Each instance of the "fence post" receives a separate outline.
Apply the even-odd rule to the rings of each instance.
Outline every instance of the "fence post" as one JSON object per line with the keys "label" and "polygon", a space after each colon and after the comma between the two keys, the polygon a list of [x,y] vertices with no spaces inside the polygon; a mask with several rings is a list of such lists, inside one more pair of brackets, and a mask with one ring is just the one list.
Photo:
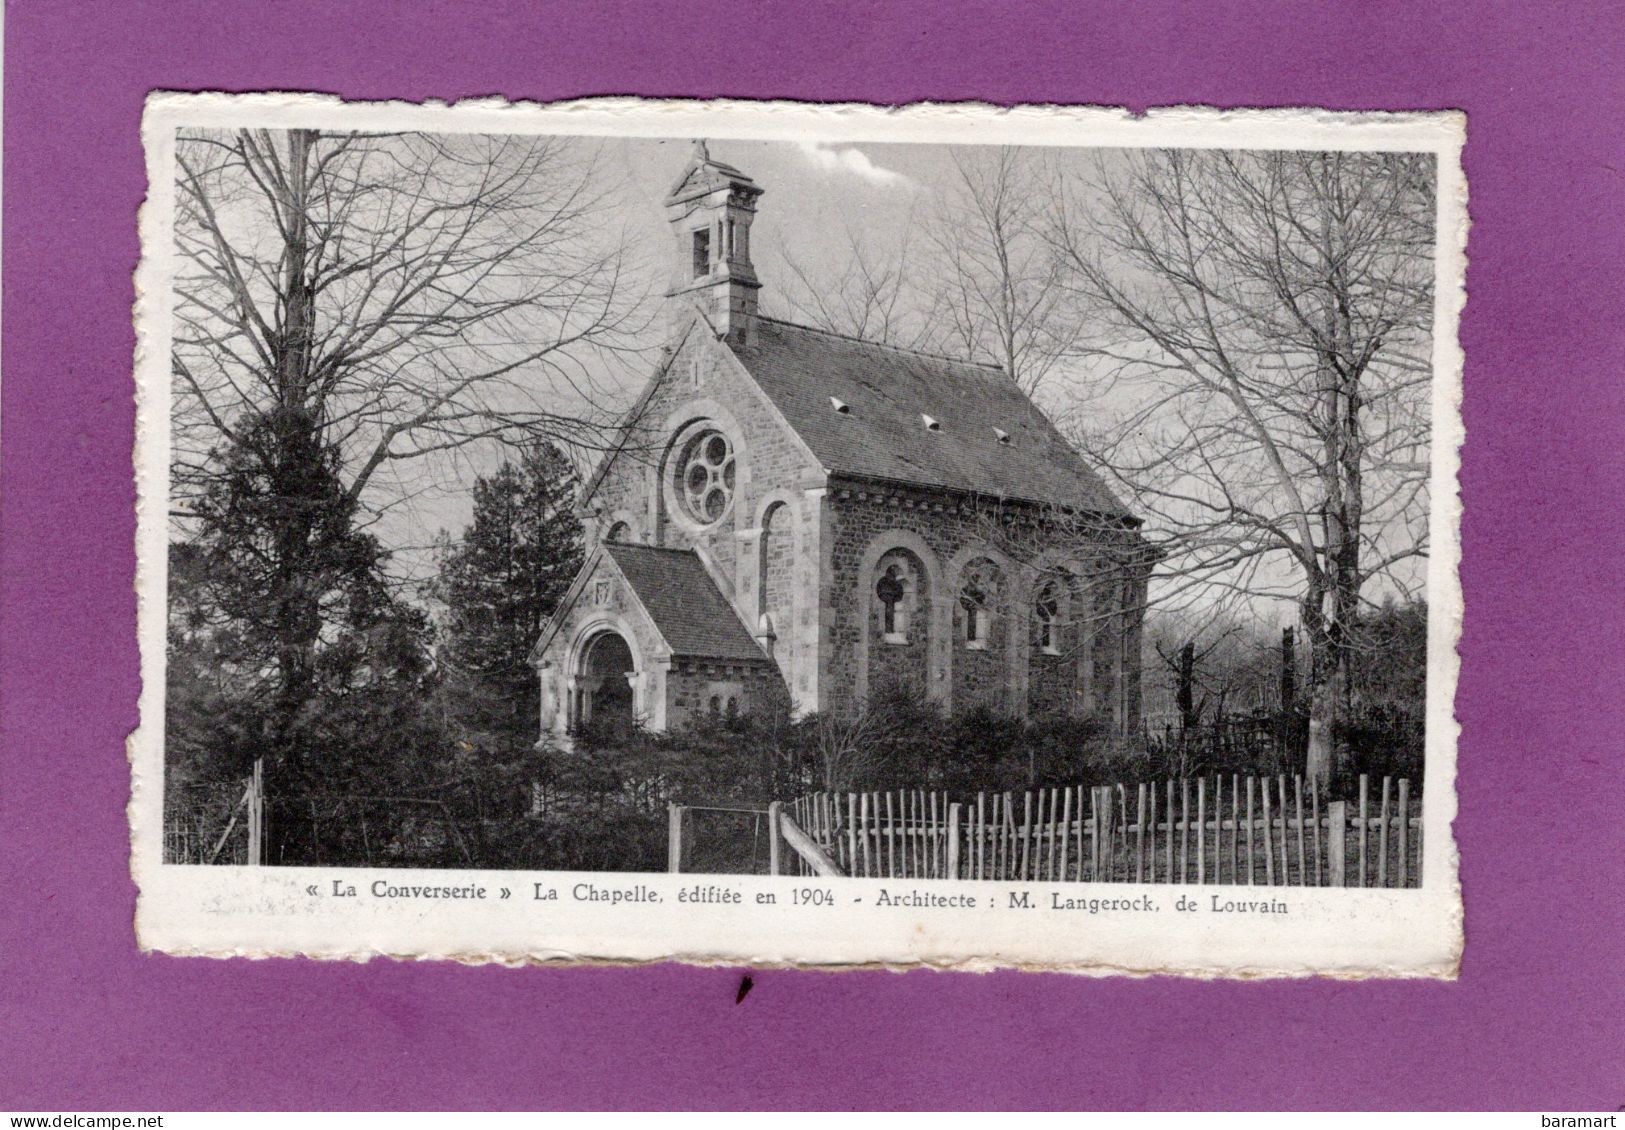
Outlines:
{"label": "fence post", "polygon": [[1344,887],[1345,873],[1345,847],[1346,801],[1333,801],[1327,804],[1328,820],[1328,838],[1327,865],[1328,885],[1335,887]]}
{"label": "fence post", "polygon": [[847,830],[848,856],[846,870],[849,875],[861,875],[860,867],[858,841],[858,811],[857,794],[848,792],[847,797]]}
{"label": "fence post", "polygon": [[1099,786],[1092,786],[1090,793],[1090,882],[1101,882],[1101,825],[1102,821],[1101,806],[1101,791]]}
{"label": "fence post", "polygon": [[1401,778],[1398,785],[1399,824],[1398,833],[1398,886],[1404,887],[1409,885],[1409,863],[1408,840],[1409,818],[1409,779]]}
{"label": "fence post", "polygon": [[682,848],[681,842],[683,810],[678,804],[668,802],[668,872],[678,874],[681,870]]}
{"label": "fence post", "polygon": [[774,801],[769,803],[768,814],[769,836],[769,853],[770,875],[777,876],[781,874],[781,802]]}
{"label": "fence post", "polygon": [[958,879],[961,850],[960,841],[960,827],[961,805],[958,801],[948,805],[947,878]]}

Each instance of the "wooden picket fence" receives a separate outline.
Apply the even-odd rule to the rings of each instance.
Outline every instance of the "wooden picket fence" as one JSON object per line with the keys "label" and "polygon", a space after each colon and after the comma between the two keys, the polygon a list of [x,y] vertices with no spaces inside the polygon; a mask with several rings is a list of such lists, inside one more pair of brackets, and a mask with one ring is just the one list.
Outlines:
{"label": "wooden picket fence", "polygon": [[1230,775],[1100,787],[1046,788],[954,798],[937,790],[814,794],[771,807],[774,873],[841,875],[885,878],[1387,887],[1419,887],[1421,879],[1421,805],[1406,779],[1382,778],[1379,791],[1365,774],[1359,778],[1357,802],[1323,801],[1316,784],[1297,776],[1249,777]]}

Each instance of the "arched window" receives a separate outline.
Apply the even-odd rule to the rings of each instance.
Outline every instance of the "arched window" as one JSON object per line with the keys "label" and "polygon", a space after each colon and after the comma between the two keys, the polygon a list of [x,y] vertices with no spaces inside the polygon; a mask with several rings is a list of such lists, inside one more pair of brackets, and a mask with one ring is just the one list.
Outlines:
{"label": "arched window", "polygon": [[711,257],[710,232],[708,227],[694,230],[692,234],[692,274],[694,279],[700,279],[709,274]]}
{"label": "arched window", "polygon": [[760,521],[757,588],[758,635],[771,637],[786,645],[790,644],[789,636],[794,620],[792,613],[793,594],[794,550],[789,508],[784,502],[776,502],[766,509]]}
{"label": "arched window", "polygon": [[1041,651],[1050,655],[1059,655],[1061,651],[1062,602],[1064,587],[1060,580],[1052,578],[1046,580],[1040,585],[1035,602],[1036,642]]}
{"label": "arched window", "polygon": [[980,650],[988,648],[992,625],[992,608],[997,597],[998,581],[997,571],[989,561],[976,561],[966,570],[959,594],[961,637],[968,650]]}
{"label": "arched window", "polygon": [[905,551],[895,550],[884,555],[877,564],[874,582],[874,595],[882,641],[892,644],[905,644],[909,642],[909,634],[918,599],[918,572],[910,556]]}

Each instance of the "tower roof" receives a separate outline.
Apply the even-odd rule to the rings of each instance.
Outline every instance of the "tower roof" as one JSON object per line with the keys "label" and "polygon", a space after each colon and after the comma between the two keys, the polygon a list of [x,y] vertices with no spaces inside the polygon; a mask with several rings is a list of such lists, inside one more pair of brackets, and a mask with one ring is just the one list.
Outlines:
{"label": "tower roof", "polygon": [[746,174],[735,167],[712,158],[705,140],[696,139],[688,163],[668,194],[666,202],[669,205],[702,196],[723,188],[732,188],[752,196],[759,196],[765,191]]}

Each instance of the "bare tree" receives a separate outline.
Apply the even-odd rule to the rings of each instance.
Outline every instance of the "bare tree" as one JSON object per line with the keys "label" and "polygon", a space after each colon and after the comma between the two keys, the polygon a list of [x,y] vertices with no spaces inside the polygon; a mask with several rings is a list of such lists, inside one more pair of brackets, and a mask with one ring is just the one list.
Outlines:
{"label": "bare tree", "polygon": [[850,228],[846,232],[847,253],[838,271],[820,270],[786,248],[780,253],[788,273],[782,292],[793,313],[814,327],[856,338],[911,349],[926,348],[932,343],[933,328],[926,302],[912,276],[917,262],[907,234],[896,248],[877,247]]}
{"label": "bare tree", "polygon": [[924,349],[999,364],[1031,396],[1059,370],[1077,338],[1076,312],[1057,282],[1063,263],[1045,236],[1048,175],[1032,154],[1008,147],[989,151],[966,148],[953,151],[953,170],[920,228],[924,246],[917,248],[907,233],[895,248],[847,230],[846,251],[838,269],[818,269],[787,250],[783,256],[789,277],[784,292],[794,314],[818,328],[905,348]]}
{"label": "bare tree", "polygon": [[1039,391],[1074,345],[1080,325],[1074,308],[1058,283],[1063,261],[1046,237],[1045,223],[1050,192],[1047,176],[1033,154],[1009,147],[984,152],[965,148],[953,151],[954,171],[926,228],[932,257],[928,272],[933,324],[943,349],[1001,365],[1030,397]]}
{"label": "bare tree", "polygon": [[853,789],[872,775],[880,762],[876,752],[877,742],[884,732],[883,722],[866,706],[851,714],[820,713],[812,721],[811,748],[815,757],[814,766],[818,787],[829,793]]}
{"label": "bare tree", "polygon": [[1278,641],[1262,630],[1259,622],[1246,620],[1217,604],[1203,608],[1162,614],[1153,610],[1145,637],[1158,662],[1167,703],[1183,732],[1208,723],[1223,723],[1234,709],[1255,709],[1277,703],[1281,658]]}
{"label": "bare tree", "polygon": [[606,196],[590,151],[569,140],[547,138],[249,130],[189,130],[178,137],[175,239],[181,265],[175,283],[173,489],[181,503],[218,474],[221,449],[235,440],[244,420],[272,412],[301,417],[339,452],[348,496],[375,512],[412,491],[405,467],[491,436],[591,443],[611,421],[602,384],[606,361],[633,348],[641,314],[632,262],[605,216]]}
{"label": "bare tree", "polygon": [[1060,282],[1071,300],[1092,316],[1088,357],[1131,407],[1091,436],[1096,454],[1162,539],[1166,592],[1201,601],[1230,593],[1291,599],[1298,608],[1313,657],[1308,775],[1324,780],[1333,768],[1330,722],[1345,691],[1364,589],[1376,577],[1391,591],[1415,583],[1415,559],[1426,555],[1434,172],[1431,156],[1414,154],[1167,151],[1137,155],[1091,182],[1067,181],[1051,216],[1050,240],[1066,268]]}

